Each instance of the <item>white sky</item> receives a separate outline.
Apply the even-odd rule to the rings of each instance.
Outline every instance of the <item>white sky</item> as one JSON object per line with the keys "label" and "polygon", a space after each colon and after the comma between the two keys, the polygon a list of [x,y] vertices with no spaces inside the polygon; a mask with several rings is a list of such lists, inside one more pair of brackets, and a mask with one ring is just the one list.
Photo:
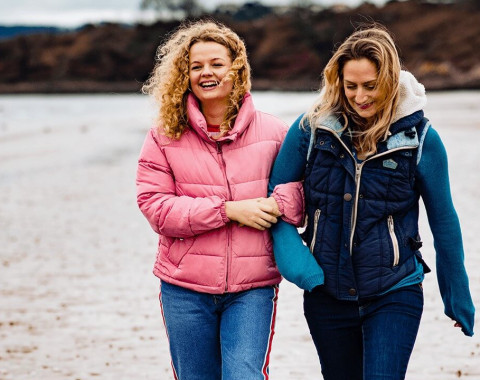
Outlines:
{"label": "white sky", "polygon": [[[141,0],[0,0],[0,25],[47,25],[67,27],[75,27],[89,22],[94,23],[103,21],[130,22],[143,20],[148,21],[154,17],[153,12],[140,12],[139,7]],[[205,9],[213,9],[220,4],[227,3],[242,4],[247,0],[198,0]],[[316,3],[327,6],[338,3],[354,6],[359,4],[362,0],[343,0],[339,1],[329,0],[312,0]],[[264,5],[282,5],[291,3],[295,0],[260,0]],[[383,4],[386,0],[369,0],[370,3]]]}

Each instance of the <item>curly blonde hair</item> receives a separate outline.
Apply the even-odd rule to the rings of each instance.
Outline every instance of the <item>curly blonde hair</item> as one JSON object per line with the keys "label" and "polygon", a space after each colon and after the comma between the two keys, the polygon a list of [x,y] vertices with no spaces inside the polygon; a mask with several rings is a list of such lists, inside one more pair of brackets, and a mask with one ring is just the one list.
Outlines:
{"label": "curly blonde hair", "polygon": [[191,46],[198,42],[215,42],[227,47],[233,64],[226,76],[232,81],[233,87],[228,99],[227,111],[220,126],[221,133],[227,132],[238,114],[242,100],[247,92],[251,90],[250,68],[244,43],[238,35],[225,25],[209,20],[202,20],[192,23],[184,23],[176,30],[166,42],[158,47],[156,57],[156,63],[151,75],[142,88],[142,92],[153,96],[159,107],[157,118],[159,132],[173,139],[179,139],[188,126],[186,103],[188,95],[191,91],[189,87],[189,55]]}
{"label": "curly blonde hair", "polygon": [[[340,45],[326,66],[323,72],[321,95],[306,115],[302,121],[307,120],[313,128],[328,115],[334,115],[344,120],[344,129],[348,128],[349,117],[353,122],[355,130],[351,131],[354,147],[360,155],[367,156],[376,153],[378,142],[387,139],[389,127],[392,122],[398,102],[399,82],[401,67],[399,56],[393,39],[384,26],[376,24],[366,27],[362,27],[358,29]],[[377,112],[372,123],[368,124],[367,120],[359,116],[351,106],[346,98],[343,85],[343,69],[346,63],[351,60],[358,60],[365,58],[374,64],[377,70],[377,77],[375,89],[379,91],[379,95],[377,103]]]}

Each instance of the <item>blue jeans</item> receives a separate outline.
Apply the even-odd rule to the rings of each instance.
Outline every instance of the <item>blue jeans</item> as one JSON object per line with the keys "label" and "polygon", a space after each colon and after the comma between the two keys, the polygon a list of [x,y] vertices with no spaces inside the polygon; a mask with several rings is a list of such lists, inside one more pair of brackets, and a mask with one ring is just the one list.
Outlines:
{"label": "blue jeans", "polygon": [[241,292],[216,295],[196,292],[161,281],[160,301],[169,342],[175,379],[184,380],[245,380],[268,379],[269,358],[274,331],[278,293],[278,286],[261,287]]}
{"label": "blue jeans", "polygon": [[423,309],[423,293],[421,285],[417,284],[398,289],[376,298],[357,302],[337,300],[324,292],[320,286],[311,292],[304,292],[304,312],[320,361],[324,380],[399,380],[405,378],[408,363],[415,341]]}

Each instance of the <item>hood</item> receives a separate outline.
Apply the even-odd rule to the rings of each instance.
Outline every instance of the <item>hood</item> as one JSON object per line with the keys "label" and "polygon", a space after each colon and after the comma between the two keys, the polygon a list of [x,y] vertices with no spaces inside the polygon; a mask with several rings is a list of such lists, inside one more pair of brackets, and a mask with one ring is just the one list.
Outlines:
{"label": "hood", "polygon": [[410,72],[402,70],[400,73],[399,98],[399,102],[392,122],[396,122],[402,118],[421,110],[425,107],[427,100],[424,86],[416,80],[416,79]]}

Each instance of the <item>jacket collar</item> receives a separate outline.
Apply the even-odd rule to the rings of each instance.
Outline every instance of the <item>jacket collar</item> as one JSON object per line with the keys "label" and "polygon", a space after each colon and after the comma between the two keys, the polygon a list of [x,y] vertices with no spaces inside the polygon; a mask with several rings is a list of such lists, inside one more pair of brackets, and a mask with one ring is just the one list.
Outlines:
{"label": "jacket collar", "polygon": [[389,150],[394,149],[401,147],[417,147],[419,144],[419,137],[417,131],[415,127],[417,125],[422,121],[424,114],[422,110],[420,110],[399,120],[391,125],[389,131],[390,129],[391,136],[387,139],[386,143],[386,147],[384,148],[385,142],[379,143],[379,151],[384,149]]}
{"label": "jacket collar", "polygon": [[[254,117],[255,113],[255,109],[252,98],[250,93],[246,93],[243,99],[236,119],[235,120],[233,128],[224,136],[216,140],[217,142],[226,141],[233,141],[247,129]],[[187,112],[188,122],[191,128],[203,139],[211,143],[212,139],[208,136],[207,129],[207,124],[204,116],[200,109],[200,105],[198,100],[191,92],[187,98]]]}
{"label": "jacket collar", "polygon": [[[419,138],[415,126],[420,123],[423,118],[424,114],[422,110],[419,110],[410,115],[406,116],[395,122],[390,127],[390,137],[385,141],[379,142],[378,147],[378,153],[402,147],[415,147],[419,145]],[[320,126],[323,129],[327,129],[336,134],[349,146],[349,138],[345,139],[342,135],[345,130],[343,130],[343,125],[340,119],[332,115],[330,115],[321,121]]]}

